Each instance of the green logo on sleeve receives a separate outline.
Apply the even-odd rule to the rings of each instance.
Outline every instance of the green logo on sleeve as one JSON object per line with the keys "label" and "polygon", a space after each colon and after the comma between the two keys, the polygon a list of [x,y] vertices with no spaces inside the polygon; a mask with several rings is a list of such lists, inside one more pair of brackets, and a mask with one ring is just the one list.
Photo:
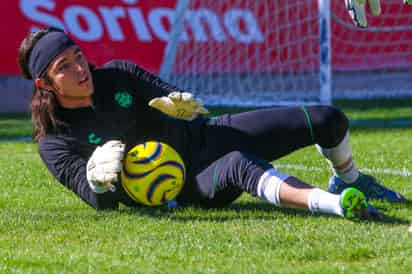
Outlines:
{"label": "green logo on sleeve", "polygon": [[125,91],[120,91],[116,93],[115,92],[114,98],[116,102],[117,102],[119,106],[123,108],[127,108],[131,106],[132,104],[133,98],[131,94]]}
{"label": "green logo on sleeve", "polygon": [[90,133],[88,136],[88,140],[90,144],[95,144],[95,145],[99,144],[102,140],[102,138],[98,137],[93,133]]}

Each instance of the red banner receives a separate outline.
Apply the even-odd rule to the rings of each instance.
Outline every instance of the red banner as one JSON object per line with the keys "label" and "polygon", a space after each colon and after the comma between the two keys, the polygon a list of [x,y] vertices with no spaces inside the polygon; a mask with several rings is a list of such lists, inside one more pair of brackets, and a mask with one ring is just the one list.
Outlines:
{"label": "red banner", "polygon": [[[0,75],[18,75],[17,50],[21,41],[30,30],[49,25],[57,26],[65,29],[84,51],[89,59],[98,66],[112,59],[129,59],[154,72],[158,72],[162,61],[165,44],[170,34],[170,23],[173,19],[175,0],[140,1],[136,0],[64,0],[19,0],[17,1],[0,1],[0,10],[2,14],[0,21],[0,32],[3,38],[1,52]],[[201,18],[206,21],[207,27],[195,21],[186,22],[184,44],[189,50],[200,44],[203,48],[215,47],[226,54],[232,60],[261,56],[259,60],[253,61],[251,68],[256,71],[276,71],[311,70],[317,66],[318,47],[317,1],[288,0],[260,1],[252,1],[253,7],[246,5],[230,5],[239,1],[230,1],[221,8],[217,8],[219,1],[207,8],[196,3],[192,18]],[[383,15],[375,18],[369,18],[370,28],[363,30],[353,27],[342,1],[332,1],[332,27],[333,67],[335,71],[365,69],[370,70],[383,69],[412,68],[412,8],[402,6],[401,0],[385,0],[383,8]],[[241,65],[229,64],[223,60],[211,60],[210,68],[215,71],[225,71],[242,70]],[[264,16],[267,9],[275,11],[276,18]],[[229,27],[227,21],[238,20],[234,27]],[[213,32],[215,28],[223,29],[223,33]],[[265,31],[274,28],[275,32]],[[273,45],[268,51],[268,44]]]}

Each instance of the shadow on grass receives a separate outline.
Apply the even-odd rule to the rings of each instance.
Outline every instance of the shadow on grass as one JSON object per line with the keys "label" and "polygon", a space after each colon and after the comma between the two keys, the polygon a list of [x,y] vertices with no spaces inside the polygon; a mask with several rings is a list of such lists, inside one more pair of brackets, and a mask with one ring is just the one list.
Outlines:
{"label": "shadow on grass", "polygon": [[373,119],[367,119],[351,120],[350,123],[350,127],[351,129],[362,130],[366,130],[381,131],[386,130],[391,128],[404,129],[408,129],[412,128],[412,119],[375,119],[371,118]]}
{"label": "shadow on grass", "polygon": [[[125,208],[122,212],[126,214],[133,214],[144,215],[153,218],[165,218],[180,222],[201,221],[223,222],[242,219],[259,220],[271,220],[286,217],[328,218],[335,217],[327,214],[313,214],[306,210],[290,208],[279,208],[267,203],[259,202],[243,202],[237,202],[223,208],[208,209],[194,206],[190,206],[176,209],[158,208],[143,207]],[[354,222],[367,222],[385,225],[409,225],[411,221],[384,214],[384,208],[377,208],[379,211],[379,215],[371,217],[366,220],[354,220]],[[408,207],[412,206],[412,201],[407,201]]]}
{"label": "shadow on grass", "polygon": [[349,99],[345,100],[334,100],[333,104],[338,107],[345,110],[350,110],[367,111],[371,109],[387,109],[400,108],[404,107],[405,108],[409,108],[412,104],[412,97],[402,97],[398,98],[386,98],[366,100],[353,100]]}
{"label": "shadow on grass", "polygon": [[412,200],[407,199],[404,201],[400,202],[390,203],[390,207],[393,209],[399,209],[403,208],[412,209]]}

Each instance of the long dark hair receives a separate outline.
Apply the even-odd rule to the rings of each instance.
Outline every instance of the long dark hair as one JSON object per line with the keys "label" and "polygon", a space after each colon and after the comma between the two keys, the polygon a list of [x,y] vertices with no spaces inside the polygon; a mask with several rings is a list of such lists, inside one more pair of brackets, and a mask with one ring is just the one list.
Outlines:
{"label": "long dark hair", "polygon": [[[57,133],[58,125],[63,124],[56,116],[55,111],[58,103],[54,92],[44,90],[33,85],[33,93],[31,101],[31,114],[33,130],[33,139],[36,143],[42,137],[49,133]],[[61,29],[53,28],[48,28],[46,29],[41,29],[35,32],[28,34],[21,43],[18,54],[18,60],[22,76],[27,79],[33,80],[33,77],[30,72],[28,67],[30,55],[35,44],[45,35],[50,32],[57,31],[63,32]],[[52,80],[46,75],[42,76],[48,84],[52,84]]]}

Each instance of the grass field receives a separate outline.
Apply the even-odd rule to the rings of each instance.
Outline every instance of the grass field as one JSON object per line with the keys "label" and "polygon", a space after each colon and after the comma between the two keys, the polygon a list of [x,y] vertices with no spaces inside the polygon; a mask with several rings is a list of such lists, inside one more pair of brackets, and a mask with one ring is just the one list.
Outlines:
{"label": "grass field", "polygon": [[[171,212],[161,209],[144,208],[140,209],[121,208],[114,212],[96,212],[55,181],[43,166],[37,154],[35,145],[27,142],[16,142],[9,139],[30,135],[30,122],[27,115],[4,114],[0,118],[0,177],[1,192],[0,197],[0,273],[292,273],[412,273],[412,234],[406,231],[412,220],[412,203],[392,204],[381,202],[373,202],[386,216],[382,221],[355,222],[324,215],[312,215],[303,211],[278,209],[245,195],[231,206],[223,210],[205,210],[197,208],[187,208]],[[400,191],[412,201],[412,186],[411,182],[412,162],[410,157],[412,150],[412,100],[398,100],[394,101],[355,102],[337,102],[352,120],[352,145],[356,162],[360,168],[379,178],[383,183]],[[311,146],[273,163],[281,170],[296,176],[325,189],[330,173],[326,163]],[[217,114],[228,109],[214,109],[213,113]]]}

